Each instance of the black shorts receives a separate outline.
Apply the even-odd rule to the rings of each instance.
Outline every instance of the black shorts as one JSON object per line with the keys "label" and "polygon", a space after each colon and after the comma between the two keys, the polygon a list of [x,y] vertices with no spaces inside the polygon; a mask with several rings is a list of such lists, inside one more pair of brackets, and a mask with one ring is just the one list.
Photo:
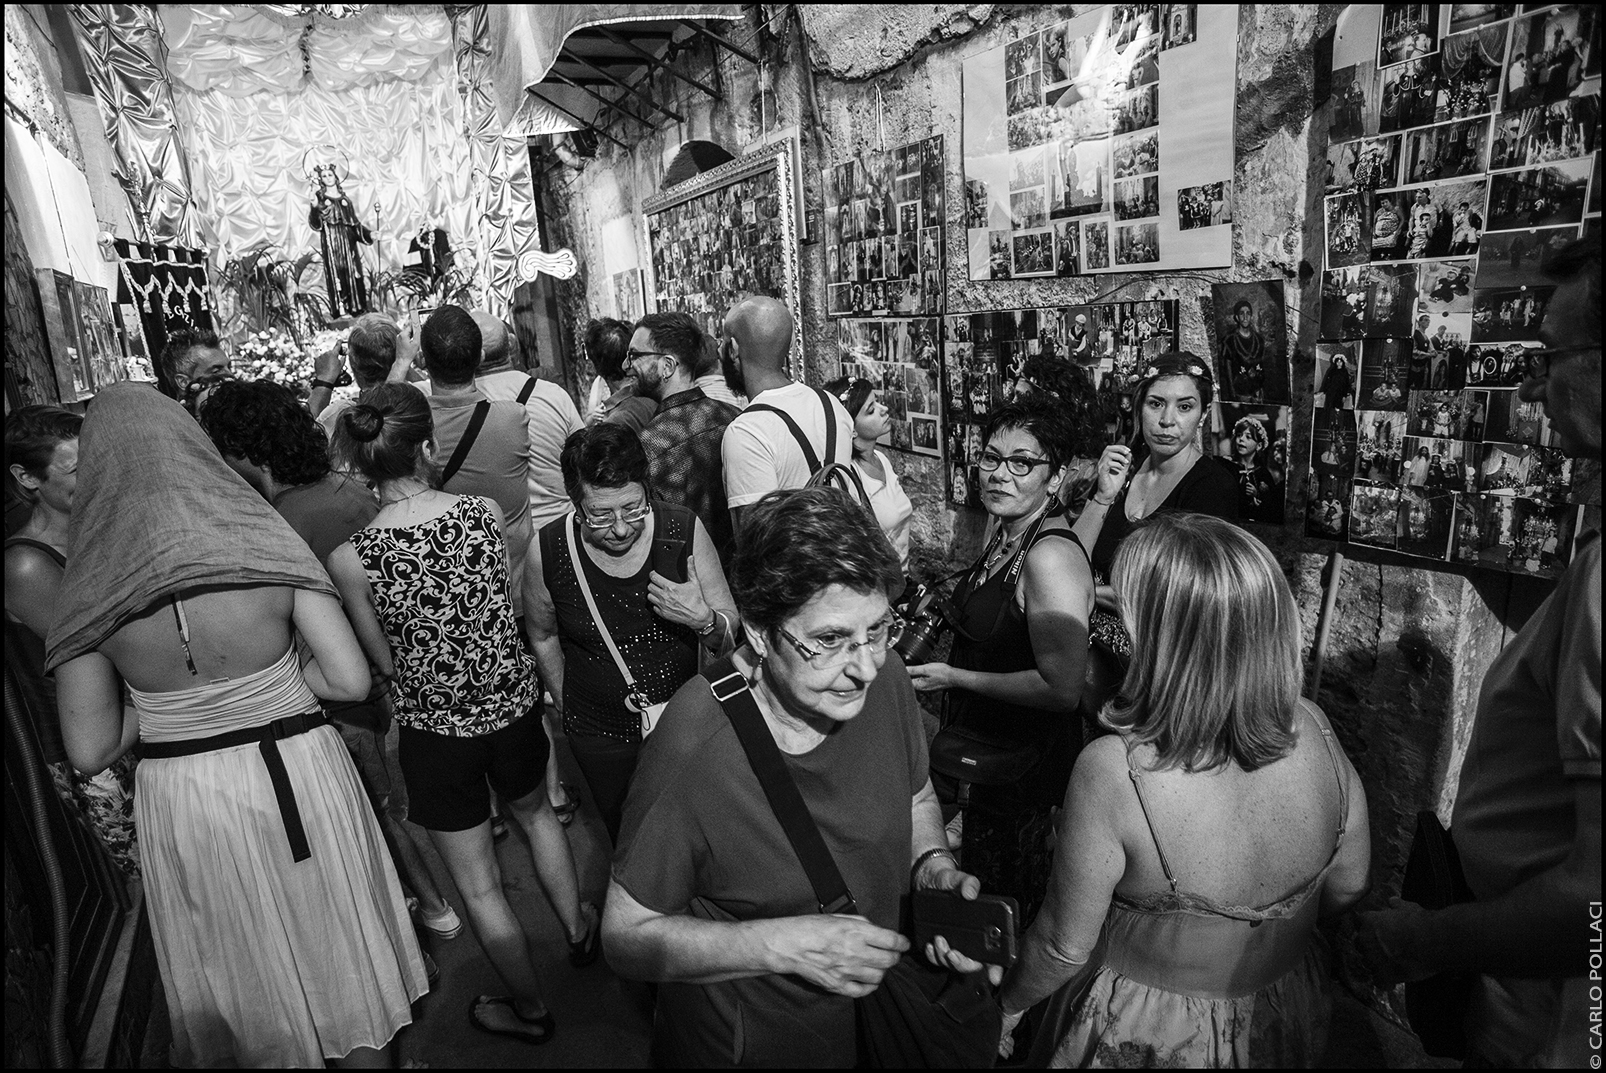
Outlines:
{"label": "black shorts", "polygon": [[494,789],[504,800],[516,801],[537,790],[544,778],[550,747],[538,710],[533,710],[507,727],[478,737],[457,737],[402,726],[399,731],[398,756],[409,799],[408,819],[427,830],[458,831],[471,829],[490,818],[490,789]]}

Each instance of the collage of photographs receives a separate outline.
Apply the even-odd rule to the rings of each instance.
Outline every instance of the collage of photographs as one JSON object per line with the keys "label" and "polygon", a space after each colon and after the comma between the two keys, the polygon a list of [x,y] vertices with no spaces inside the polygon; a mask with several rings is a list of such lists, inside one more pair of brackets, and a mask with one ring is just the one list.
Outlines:
{"label": "collage of photographs", "polygon": [[1009,401],[1025,390],[1026,380],[1050,378],[1060,362],[1084,370],[1102,394],[1114,393],[1124,404],[1119,421],[1108,431],[1112,437],[1131,438],[1130,396],[1117,394],[1132,388],[1141,363],[1176,347],[1178,303],[1174,300],[1095,303],[1051,308],[998,310],[946,317],[942,402],[951,503],[980,507],[975,460],[982,450],[981,430],[993,408]]}
{"label": "collage of photographs", "polygon": [[1539,405],[1516,397],[1554,289],[1542,269],[1547,252],[1599,226],[1600,25],[1593,6],[1383,4],[1375,58],[1334,72],[1333,122],[1326,169],[1326,270],[1323,277],[1307,531],[1311,534],[1477,566],[1545,576],[1559,574],[1569,557],[1581,497]]}
{"label": "collage of photographs", "polygon": [[945,172],[944,137],[937,135],[884,152],[877,150],[825,170],[825,210],[827,310],[829,316],[940,314],[945,310],[946,264],[944,236],[945,208]]}
{"label": "collage of photographs", "polygon": [[744,294],[785,295],[784,266],[796,251],[787,251],[775,170],[769,170],[716,189],[646,216],[652,260],[652,281],[658,308],[680,309],[697,319],[711,336],[718,338],[726,312]]}
{"label": "collage of photographs", "polygon": [[898,450],[935,457],[941,456],[940,394],[943,375],[939,317],[911,318],[841,319],[836,324],[841,375],[862,377],[875,386],[891,417],[891,429],[880,445]]}
{"label": "collage of photographs", "polygon": [[[1161,93],[1170,92],[1160,81],[1161,53],[1197,43],[1199,7],[1191,4],[1117,4],[1007,43],[1000,58],[985,54],[966,67],[965,215],[972,280],[1075,276],[1090,272],[1160,268],[1162,214],[1183,230],[1231,224],[1231,178],[1181,189],[1168,206],[1161,194]],[[1182,173],[1188,160],[1167,158],[1166,167]]]}

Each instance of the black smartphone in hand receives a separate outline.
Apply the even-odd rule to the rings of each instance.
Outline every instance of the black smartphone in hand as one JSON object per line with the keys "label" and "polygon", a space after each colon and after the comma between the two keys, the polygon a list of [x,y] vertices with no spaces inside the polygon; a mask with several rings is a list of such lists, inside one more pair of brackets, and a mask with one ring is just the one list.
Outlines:
{"label": "black smartphone in hand", "polygon": [[956,891],[913,891],[911,905],[914,924],[914,946],[921,950],[938,935],[942,936],[951,948],[978,962],[1011,967],[1018,957],[1017,927],[1020,915],[1017,901],[1011,897],[984,894],[973,900],[966,900]]}
{"label": "black smartphone in hand", "polygon": [[688,561],[690,552],[690,543],[686,541],[655,537],[652,544],[651,553],[652,569],[670,581],[679,584],[685,584],[689,579]]}

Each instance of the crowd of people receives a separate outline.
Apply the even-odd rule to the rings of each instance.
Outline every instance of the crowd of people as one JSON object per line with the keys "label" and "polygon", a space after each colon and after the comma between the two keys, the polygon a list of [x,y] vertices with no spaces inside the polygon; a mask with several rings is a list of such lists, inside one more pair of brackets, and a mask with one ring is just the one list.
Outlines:
{"label": "crowd of people", "polygon": [[[982,1053],[1047,1065],[1311,1065],[1324,1055],[1331,975],[1317,920],[1356,909],[1373,882],[1366,791],[1320,708],[1303,697],[1302,614],[1277,557],[1239,522],[1244,474],[1200,445],[1216,388],[1209,361],[1174,351],[1139,365],[1132,442],[1108,444],[1083,380],[1031,376],[987,419],[977,466],[987,523],[982,551],[937,605],[909,600],[914,503],[880,447],[889,415],[872,382],[847,376],[818,389],[788,375],[793,319],[781,302],[754,296],[731,309],[717,343],[682,312],[590,324],[584,338],[600,383],[582,412],[562,389],[514,368],[510,333],[496,318],[445,305],[421,324],[369,313],[319,362],[309,401],[273,383],[233,380],[215,336],[177,335],[162,355],[173,398],[134,382],[104,388],[86,414],[32,407],[7,417],[7,470],[33,513],[6,547],[7,636],[26,643],[48,756],[68,782],[133,765],[139,859],[179,1065],[385,1065],[431,975],[416,929],[450,938],[464,926],[413,838],[421,830],[445,866],[469,928],[503,986],[467,1010],[475,1027],[529,1045],[554,1038],[539,955],[509,902],[493,845],[497,823],[517,822],[574,966],[605,957],[620,976],[654,984],[653,1063],[668,1066],[888,1064],[883,1038],[900,1016],[918,1043],[928,1026],[908,989],[966,981],[971,1012],[944,1022],[981,1036]],[[1475,901],[1432,911],[1400,901],[1357,916],[1358,947],[1380,985],[1451,971],[1481,974],[1468,1022],[1475,1057],[1492,1065],[1580,1057],[1588,1041],[1553,1028],[1584,1008],[1587,904],[1599,901],[1600,550],[1586,539],[1557,589],[1490,668],[1460,782],[1453,833]],[[1558,283],[1520,394],[1543,405],[1570,455],[1601,457],[1599,243],[1557,254]],[[985,895],[1012,898],[1020,956],[1010,967],[940,928],[914,948],[901,905],[912,891],[970,904]],[[588,800],[614,848],[606,897],[587,901],[564,827]],[[376,774],[392,722],[407,823]],[[1238,424],[1248,469],[1266,452],[1265,429]],[[558,780],[557,740],[574,755],[584,786]],[[361,393],[330,401],[346,365]],[[1336,358],[1322,391],[1347,396]],[[941,701],[935,738],[921,713]]]}

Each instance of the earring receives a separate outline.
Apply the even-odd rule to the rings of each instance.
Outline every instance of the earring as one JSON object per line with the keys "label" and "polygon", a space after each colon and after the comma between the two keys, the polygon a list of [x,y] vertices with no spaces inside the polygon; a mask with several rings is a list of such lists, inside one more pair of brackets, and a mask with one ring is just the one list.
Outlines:
{"label": "earring", "polygon": [[754,668],[752,675],[748,677],[748,682],[750,687],[758,685],[761,680],[765,661],[768,657],[765,655],[760,655]]}

